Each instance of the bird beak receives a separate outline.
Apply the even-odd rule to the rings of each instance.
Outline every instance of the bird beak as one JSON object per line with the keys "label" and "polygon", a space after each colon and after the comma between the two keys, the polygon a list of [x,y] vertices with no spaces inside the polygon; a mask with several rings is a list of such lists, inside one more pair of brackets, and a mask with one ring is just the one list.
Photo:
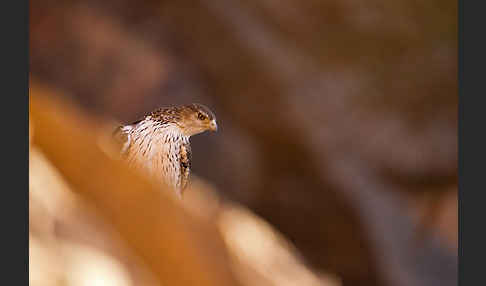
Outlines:
{"label": "bird beak", "polygon": [[213,119],[210,123],[210,130],[214,132],[216,132],[218,128],[216,121]]}

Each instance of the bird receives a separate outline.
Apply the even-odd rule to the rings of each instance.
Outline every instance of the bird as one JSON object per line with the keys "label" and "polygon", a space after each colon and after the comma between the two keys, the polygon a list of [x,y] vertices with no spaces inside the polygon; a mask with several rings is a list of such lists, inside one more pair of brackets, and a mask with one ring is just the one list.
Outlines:
{"label": "bird", "polygon": [[192,153],[189,138],[194,135],[207,131],[217,132],[218,127],[215,114],[206,106],[196,103],[192,104],[159,108],[145,115],[141,119],[126,125],[119,125],[112,134],[119,144],[120,148],[120,155],[132,166],[142,169],[165,183],[175,191],[178,197],[182,198],[183,192],[188,183],[191,170]]}

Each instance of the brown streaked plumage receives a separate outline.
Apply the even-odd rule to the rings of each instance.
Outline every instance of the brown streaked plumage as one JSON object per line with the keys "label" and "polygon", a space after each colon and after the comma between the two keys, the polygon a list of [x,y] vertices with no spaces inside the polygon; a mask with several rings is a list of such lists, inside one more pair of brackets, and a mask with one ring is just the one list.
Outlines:
{"label": "brown streaked plumage", "polygon": [[165,108],[160,108],[148,114],[141,119],[131,124],[118,127],[114,132],[114,138],[122,143],[121,153],[132,166],[141,167],[152,175],[162,180],[175,189],[180,198],[183,191],[187,185],[191,167],[191,149],[189,140],[190,136],[198,134],[208,130],[213,131],[217,130],[216,118],[213,112],[208,108],[200,104],[191,104],[187,105]]}

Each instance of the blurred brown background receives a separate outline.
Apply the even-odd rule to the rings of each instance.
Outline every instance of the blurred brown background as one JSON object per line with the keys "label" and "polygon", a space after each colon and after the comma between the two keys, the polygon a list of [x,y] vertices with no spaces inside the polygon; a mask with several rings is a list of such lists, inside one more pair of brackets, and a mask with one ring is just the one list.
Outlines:
{"label": "blurred brown background", "polygon": [[269,222],[293,243],[307,264],[315,270],[335,273],[345,285],[457,285],[457,1],[406,1],[336,1],[273,1],[269,0],[231,1],[162,1],[92,0],[78,1],[32,0],[30,4],[30,77],[63,92],[90,113],[128,123],[156,107],[193,102],[203,103],[215,111],[220,129],[217,134],[202,134],[192,138],[193,172],[215,185],[217,192],[228,200],[241,203]]}

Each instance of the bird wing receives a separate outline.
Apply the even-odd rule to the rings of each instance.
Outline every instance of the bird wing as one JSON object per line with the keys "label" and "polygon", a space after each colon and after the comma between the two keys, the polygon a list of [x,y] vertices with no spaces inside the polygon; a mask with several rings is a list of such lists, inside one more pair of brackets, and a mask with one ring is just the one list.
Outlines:
{"label": "bird wing", "polygon": [[131,143],[131,137],[129,133],[129,132],[133,127],[129,125],[124,126],[122,125],[115,129],[112,135],[116,142],[119,146],[120,148],[120,152],[122,155],[126,153]]}
{"label": "bird wing", "polygon": [[191,166],[192,154],[191,149],[189,141],[188,143],[183,143],[180,149],[180,161],[181,183],[181,194],[187,185],[189,178],[190,170]]}

